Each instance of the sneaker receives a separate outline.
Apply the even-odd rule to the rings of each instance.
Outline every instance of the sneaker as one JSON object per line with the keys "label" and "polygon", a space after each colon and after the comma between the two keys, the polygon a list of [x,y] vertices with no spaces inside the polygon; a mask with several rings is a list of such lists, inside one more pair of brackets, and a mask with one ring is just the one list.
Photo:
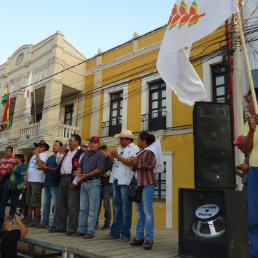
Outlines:
{"label": "sneaker", "polygon": [[73,232],[67,231],[66,234],[67,236],[71,236],[75,234],[77,232]]}
{"label": "sneaker", "polygon": [[101,230],[105,230],[110,228],[110,225],[104,224],[101,228]]}
{"label": "sneaker", "polygon": [[90,234],[91,233],[87,233],[83,238],[84,239],[90,239],[94,238],[94,235]]}
{"label": "sneaker", "polygon": [[33,219],[31,218],[26,218],[23,223],[27,226],[27,225],[32,223]]}

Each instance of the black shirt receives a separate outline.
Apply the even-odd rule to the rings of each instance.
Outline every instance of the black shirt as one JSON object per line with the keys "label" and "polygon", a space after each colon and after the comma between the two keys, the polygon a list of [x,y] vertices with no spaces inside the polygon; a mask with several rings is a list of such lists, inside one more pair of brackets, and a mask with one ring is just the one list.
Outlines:
{"label": "black shirt", "polygon": [[102,174],[101,179],[101,183],[103,186],[110,185],[112,185],[109,182],[110,176],[106,177],[103,177],[104,174],[108,171],[110,171],[111,172],[113,164],[112,165],[111,160],[109,156],[107,156],[105,162],[105,167]]}
{"label": "black shirt", "polygon": [[5,230],[0,232],[0,238],[2,239],[1,244],[1,250],[2,258],[17,258],[17,241],[20,240],[21,236],[21,232],[19,229],[15,229],[11,231],[9,231]]}

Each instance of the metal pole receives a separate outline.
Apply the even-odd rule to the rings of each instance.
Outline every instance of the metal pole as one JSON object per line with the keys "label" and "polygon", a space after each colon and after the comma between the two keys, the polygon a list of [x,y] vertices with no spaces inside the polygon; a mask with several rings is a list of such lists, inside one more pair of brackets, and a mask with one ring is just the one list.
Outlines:
{"label": "metal pole", "polygon": [[36,96],[35,92],[36,94],[35,88],[33,92],[34,100],[34,119],[35,119],[34,123],[38,122],[36,120],[36,101],[35,94]]}

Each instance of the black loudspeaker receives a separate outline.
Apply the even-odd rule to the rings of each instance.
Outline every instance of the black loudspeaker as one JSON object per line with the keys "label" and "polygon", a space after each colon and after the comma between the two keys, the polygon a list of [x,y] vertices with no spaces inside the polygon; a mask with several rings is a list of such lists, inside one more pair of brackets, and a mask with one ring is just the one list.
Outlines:
{"label": "black loudspeaker", "polygon": [[234,172],[235,168],[233,140],[231,121],[231,115],[230,106],[227,104],[206,102],[197,102],[195,105],[193,115],[194,143],[195,178],[195,188],[225,188],[234,189],[236,185]]}
{"label": "black loudspeaker", "polygon": [[240,192],[232,190],[212,189],[207,190],[201,189],[183,189],[182,187],[179,191],[179,253],[180,257],[213,258],[248,258],[248,241],[246,233],[247,229],[247,213],[246,196],[245,192]]}

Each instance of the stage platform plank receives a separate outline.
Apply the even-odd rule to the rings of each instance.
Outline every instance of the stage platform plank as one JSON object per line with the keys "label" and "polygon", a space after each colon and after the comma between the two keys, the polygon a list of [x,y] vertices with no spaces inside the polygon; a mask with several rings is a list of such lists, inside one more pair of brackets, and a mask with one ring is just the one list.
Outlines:
{"label": "stage platform plank", "polygon": [[[40,254],[43,257],[48,255],[52,252],[60,253],[59,257],[74,257],[78,256],[83,257],[90,257],[94,258],[101,257],[144,257],[148,258],[153,257],[163,258],[168,257],[178,257],[178,232],[174,230],[162,229],[155,229],[154,238],[154,244],[152,250],[145,250],[141,247],[131,247],[129,243],[120,242],[116,240],[104,240],[103,237],[110,231],[106,230],[96,230],[95,239],[85,240],[80,237],[75,237],[67,236],[63,233],[50,233],[45,229],[29,228],[29,232],[26,238],[19,243],[18,247],[18,251],[31,257],[36,257]],[[135,226],[132,230],[132,236],[135,236]],[[26,249],[30,251],[26,253]]]}

